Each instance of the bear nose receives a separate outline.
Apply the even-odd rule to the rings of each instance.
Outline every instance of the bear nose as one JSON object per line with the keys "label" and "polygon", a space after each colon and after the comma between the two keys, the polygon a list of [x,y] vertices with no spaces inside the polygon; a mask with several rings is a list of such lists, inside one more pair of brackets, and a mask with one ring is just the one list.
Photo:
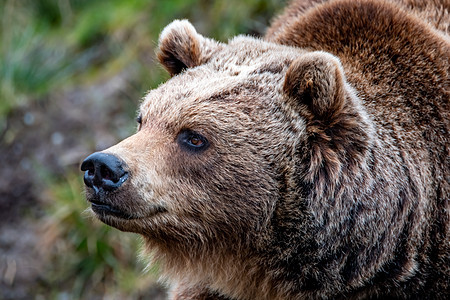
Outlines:
{"label": "bear nose", "polygon": [[123,162],[117,157],[111,154],[97,152],[92,154],[85,159],[81,165],[81,170],[85,171],[84,180],[85,185],[93,189],[97,192],[101,189],[108,191],[112,191],[120,187],[128,178],[128,172],[125,171]]}

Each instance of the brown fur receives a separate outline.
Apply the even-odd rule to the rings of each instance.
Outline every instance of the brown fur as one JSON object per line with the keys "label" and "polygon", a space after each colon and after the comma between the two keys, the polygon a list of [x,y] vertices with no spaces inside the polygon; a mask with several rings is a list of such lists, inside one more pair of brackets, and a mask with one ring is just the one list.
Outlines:
{"label": "brown fur", "polygon": [[[450,41],[448,35],[450,6],[448,1],[394,1],[306,0],[293,2],[268,30],[265,41],[241,36],[222,44],[199,35],[187,21],[175,21],[161,33],[158,58],[173,78],[148,94],[140,108],[141,126],[136,134],[105,151],[118,157],[126,163],[130,178],[116,191],[107,194],[103,200],[131,216],[125,219],[103,214],[97,215],[102,221],[121,230],[142,233],[153,259],[161,264],[163,279],[171,286],[170,299],[357,299],[388,298],[447,299],[450,293],[449,204],[450,191],[449,98]],[[177,142],[180,133],[189,128],[209,139],[209,147],[200,153],[187,151]],[[92,189],[87,189],[87,199],[95,197]]]}

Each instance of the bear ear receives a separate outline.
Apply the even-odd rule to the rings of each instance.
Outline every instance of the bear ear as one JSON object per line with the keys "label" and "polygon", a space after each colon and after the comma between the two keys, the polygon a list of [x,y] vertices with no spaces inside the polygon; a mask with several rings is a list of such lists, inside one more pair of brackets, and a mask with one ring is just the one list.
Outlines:
{"label": "bear ear", "polygon": [[318,51],[305,54],[293,61],[286,74],[283,89],[294,106],[299,109],[307,109],[311,119],[322,121],[326,123],[331,123],[342,110],[345,103],[345,78],[343,69],[337,57],[325,52]]}
{"label": "bear ear", "polygon": [[160,62],[169,73],[173,76],[179,73],[185,69],[194,67],[205,63],[211,56],[214,51],[221,47],[221,45],[215,41],[204,37],[196,32],[196,30],[190,22],[186,20],[176,20],[167,25],[160,35],[159,40],[159,51],[157,55]]}

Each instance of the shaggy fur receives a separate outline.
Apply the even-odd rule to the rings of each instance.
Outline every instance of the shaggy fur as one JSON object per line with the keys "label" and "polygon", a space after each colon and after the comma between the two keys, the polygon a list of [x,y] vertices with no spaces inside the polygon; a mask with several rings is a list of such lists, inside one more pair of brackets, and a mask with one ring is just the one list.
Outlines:
{"label": "shaggy fur", "polygon": [[[188,21],[174,21],[161,33],[158,58],[173,77],[166,83],[148,93],[140,108],[138,133],[104,151],[119,157],[126,165],[130,177],[118,190],[100,195],[87,188],[87,200],[99,199],[130,216],[122,219],[102,212],[97,215],[102,221],[121,230],[142,233],[150,254],[161,266],[163,279],[171,286],[170,299],[382,299],[389,298],[446,299],[450,293],[449,205],[450,189],[449,112],[450,22],[448,1],[395,1],[305,0],[293,2],[268,30],[265,40],[239,36],[223,44],[199,35]],[[187,130],[194,131],[208,139],[209,147],[200,152],[188,151],[179,144],[179,135]]]}

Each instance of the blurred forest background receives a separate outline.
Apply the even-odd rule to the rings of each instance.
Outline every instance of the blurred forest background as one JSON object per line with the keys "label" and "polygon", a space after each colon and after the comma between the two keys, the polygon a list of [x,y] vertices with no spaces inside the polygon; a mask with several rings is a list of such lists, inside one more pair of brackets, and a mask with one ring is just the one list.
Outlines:
{"label": "blurred forest background", "polygon": [[85,211],[88,205],[83,196],[82,174],[79,170],[79,163],[90,153],[107,148],[136,131],[135,114],[140,101],[147,91],[168,79],[168,74],[157,64],[155,53],[159,32],[175,18],[189,19],[200,33],[224,41],[237,34],[262,35],[271,18],[285,5],[285,1],[267,0],[229,0],[225,1],[163,0],[0,0],[0,292],[0,299],[165,299],[164,288],[156,283],[158,266],[146,266],[146,260],[138,257],[141,242],[138,236],[112,229],[94,219]]}

